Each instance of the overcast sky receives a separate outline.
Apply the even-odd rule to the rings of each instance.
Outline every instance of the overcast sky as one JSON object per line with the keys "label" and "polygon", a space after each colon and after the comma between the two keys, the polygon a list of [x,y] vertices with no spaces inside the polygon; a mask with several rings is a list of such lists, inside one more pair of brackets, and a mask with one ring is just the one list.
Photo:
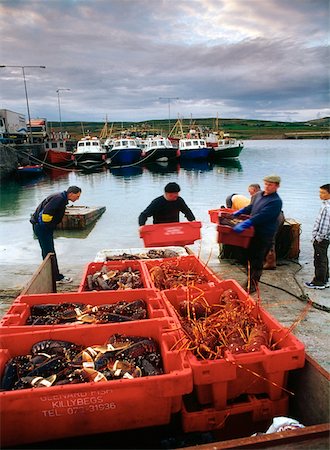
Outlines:
{"label": "overcast sky", "polygon": [[[25,73],[31,117],[45,117],[52,121],[59,120],[58,96],[57,89],[68,89],[59,91],[62,121],[105,121],[141,121],[150,119],[187,118],[217,117],[292,121],[309,120],[330,115],[329,90],[329,0],[0,0],[0,65],[43,65],[47,68],[26,68]],[[0,68],[0,107],[27,114],[22,69]]]}

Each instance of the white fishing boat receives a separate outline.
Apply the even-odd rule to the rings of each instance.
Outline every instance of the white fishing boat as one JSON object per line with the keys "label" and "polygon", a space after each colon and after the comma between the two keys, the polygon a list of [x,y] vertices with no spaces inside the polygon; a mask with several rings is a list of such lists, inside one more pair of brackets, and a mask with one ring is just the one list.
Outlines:
{"label": "white fishing boat", "polygon": [[244,147],[243,142],[231,137],[228,133],[222,133],[219,135],[215,133],[210,133],[206,138],[207,145],[210,147],[210,159],[238,158],[240,154]]}
{"label": "white fishing boat", "polygon": [[161,135],[149,137],[142,141],[142,157],[144,162],[167,161],[176,159],[178,155],[178,149],[174,147],[170,140],[162,136]]}
{"label": "white fishing boat", "polygon": [[108,152],[106,147],[102,143],[100,139],[96,137],[86,136],[78,141],[76,150],[73,154],[74,164],[79,168],[89,170],[100,168],[106,165],[108,156]]}

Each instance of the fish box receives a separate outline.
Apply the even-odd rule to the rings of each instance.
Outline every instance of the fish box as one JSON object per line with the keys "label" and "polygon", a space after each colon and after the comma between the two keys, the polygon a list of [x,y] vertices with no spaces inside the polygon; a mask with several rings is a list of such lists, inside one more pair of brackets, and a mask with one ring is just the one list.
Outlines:
{"label": "fish box", "polygon": [[[139,274],[141,287],[133,289],[143,289],[150,288],[151,284],[146,269],[140,261],[136,260],[122,260],[118,261],[94,262],[88,264],[85,269],[78,291],[81,292],[90,290],[88,284],[88,279],[89,275],[93,275],[97,272],[100,272],[104,267],[104,271],[109,272],[113,271],[126,272],[135,272]],[[108,290],[128,290],[131,289],[128,284],[124,284],[128,281],[126,275],[122,280],[122,284],[117,284],[111,289],[110,286]],[[93,289],[95,292],[101,289]]]}
{"label": "fish box", "polygon": [[[89,305],[95,307],[102,305],[113,305],[119,302],[126,301],[134,310],[134,302],[141,300],[145,301],[147,315],[145,319],[160,319],[168,317],[168,312],[164,301],[158,293],[153,290],[137,290],[103,291],[96,294],[93,292],[78,292],[46,294],[24,295],[19,296],[13,303],[9,310],[0,321],[0,335],[4,334],[36,331],[53,329],[76,325],[87,325],[96,326],[95,322],[89,321],[93,316],[92,312],[79,319],[80,313],[80,307],[82,312],[85,306]],[[47,312],[46,305],[61,305],[69,303],[82,304],[83,306],[77,306],[78,310],[72,309],[72,313],[77,312],[76,318],[72,317],[72,320],[64,323],[43,325],[38,324],[32,325],[27,325],[27,321],[31,313],[31,307],[38,305],[45,305],[45,316]],[[107,324],[121,321],[119,317],[109,317],[109,321]],[[64,308],[63,315],[65,317]]]}
{"label": "fish box", "polygon": [[274,417],[283,416],[287,416],[288,412],[289,401],[288,394],[284,394],[279,400],[271,400],[265,396],[260,396],[248,395],[241,399],[232,403],[222,410],[218,410],[214,408],[208,407],[201,408],[193,404],[191,400],[192,395],[184,396],[184,400],[182,410],[182,428],[185,433],[194,432],[204,432],[214,430],[222,430],[226,433],[226,428],[231,428],[236,427],[242,431],[243,427],[247,436],[252,434],[257,429],[266,429],[269,423]]}
{"label": "fish box", "polygon": [[201,222],[197,221],[191,222],[180,222],[146,225],[140,227],[140,236],[144,241],[145,247],[168,246],[182,246],[192,244],[197,240],[201,239]]}
{"label": "fish box", "polygon": [[[218,242],[223,244],[227,244],[241,247],[246,248],[249,246],[251,238],[254,236],[254,228],[253,226],[247,229],[240,233],[236,233],[231,226],[226,225],[218,224],[217,228],[218,232]],[[221,217],[225,217],[229,214],[225,212],[219,212],[219,221]],[[251,216],[245,215],[240,215],[239,218],[246,220]]]}
{"label": "fish box", "polygon": [[175,289],[184,286],[196,287],[198,289],[205,287],[208,288],[218,285],[220,280],[200,259],[193,255],[188,255],[176,258],[170,258],[163,260],[145,260],[141,263],[146,267],[149,277],[149,283],[152,288],[161,290],[168,289]]}
{"label": "fish box", "polygon": [[218,209],[213,209],[208,211],[210,217],[210,221],[213,223],[219,224],[219,214],[225,212],[231,214],[236,211],[234,209],[226,208],[220,208]]}
{"label": "fish box", "polygon": [[[162,292],[174,309],[172,316],[177,322],[179,327],[178,319],[180,302],[197,297],[202,298],[209,305],[218,305],[221,294],[230,289],[235,291],[239,299],[250,304],[252,309],[251,314],[255,318],[260,317],[272,337],[272,349],[262,345],[259,351],[243,353],[232,353],[226,349],[225,356],[217,359],[203,359],[188,351],[187,358],[193,371],[194,387],[200,405],[210,404],[215,409],[225,409],[230,401],[244,394],[265,394],[272,400],[278,400],[286,390],[287,384],[287,376],[289,371],[303,367],[305,360],[305,352],[304,345],[286,328],[282,326],[267,312],[257,304],[241,287],[235,280],[224,280],[215,288],[204,289],[203,297],[200,291],[196,292],[180,289]],[[180,347],[184,348],[181,340]],[[230,314],[230,307],[227,312]],[[238,320],[237,315],[234,320]]]}
{"label": "fish box", "polygon": [[171,349],[177,340],[177,332],[172,330],[167,320],[160,321],[150,319],[147,326],[142,322],[134,322],[95,327],[70,327],[54,330],[9,334],[1,337],[0,364],[0,374],[4,373],[5,366],[9,359],[19,355],[25,355],[30,353],[32,345],[43,340],[64,340],[88,347],[105,343],[115,333],[152,338],[158,343],[162,359],[164,374],[137,378],[61,385],[0,392],[1,404],[1,443],[3,447],[26,444],[54,439],[131,429],[168,424],[172,414],[180,410],[182,403],[182,395],[192,392],[192,379],[191,370],[182,353]]}

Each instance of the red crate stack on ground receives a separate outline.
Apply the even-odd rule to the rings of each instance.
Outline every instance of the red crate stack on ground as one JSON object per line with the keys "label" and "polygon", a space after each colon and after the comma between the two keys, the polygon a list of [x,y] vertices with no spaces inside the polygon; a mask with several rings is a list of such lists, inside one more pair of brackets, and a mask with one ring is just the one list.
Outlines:
{"label": "red crate stack on ground", "polygon": [[69,327],[55,330],[37,331],[30,333],[14,333],[1,336],[0,364],[0,373],[4,373],[6,363],[14,356],[30,354],[32,345],[43,340],[64,340],[88,347],[103,344],[113,335],[117,333],[132,336],[141,336],[154,339],[159,345],[165,374],[135,378],[73,384],[0,392],[1,406],[1,442],[4,447],[67,437],[129,429],[170,423],[171,415],[181,409],[183,395],[192,392],[192,381],[191,370],[183,354],[172,349],[178,338],[178,333],[172,329],[171,324],[165,319],[161,321],[149,319],[147,327],[143,321],[108,325],[96,327]]}
{"label": "red crate stack on ground", "polygon": [[[64,327],[72,326],[73,324],[69,322],[55,325],[27,325],[27,320],[31,314],[31,307],[37,305],[45,305],[45,314],[47,311],[47,305],[59,305],[69,303],[81,303],[84,305],[98,306],[107,304],[112,305],[124,301],[131,304],[139,300],[145,302],[147,310],[147,319],[155,319],[168,317],[168,312],[163,299],[156,291],[149,289],[144,289],[140,290],[126,290],[94,292],[83,292],[79,293],[75,292],[65,293],[25,295],[19,296],[14,302],[8,311],[0,321],[0,334],[27,332],[54,329]],[[80,326],[89,324],[95,326],[92,322],[88,323],[88,317],[86,321],[82,320],[81,323],[75,320],[74,325]]]}
{"label": "red crate stack on ground", "polygon": [[89,290],[87,280],[88,275],[93,275],[97,272],[101,271],[102,267],[106,267],[108,271],[115,270],[123,271],[127,271],[131,269],[134,271],[136,270],[140,272],[141,278],[143,284],[143,288],[148,288],[152,287],[150,281],[148,274],[145,268],[139,260],[120,260],[118,261],[92,262],[87,265],[83,275],[82,280],[78,289],[78,292],[81,292]]}
{"label": "red crate stack on ground", "polygon": [[[195,356],[192,351],[187,351],[187,358],[193,374],[194,384],[194,393],[197,403],[202,410],[197,416],[186,411],[185,420],[187,425],[190,417],[201,417],[204,407],[206,416],[210,415],[210,409],[221,413],[225,415],[232,401],[237,401],[243,395],[265,395],[270,402],[276,401],[281,407],[285,404],[281,402],[286,395],[286,387],[288,371],[304,367],[305,356],[304,345],[287,329],[283,327],[252,299],[240,286],[235,280],[224,280],[217,286],[204,291],[203,297],[209,305],[217,305],[223,292],[230,289],[236,292],[239,299],[250,304],[252,308],[252,315],[260,318],[266,326],[272,337],[272,349],[262,345],[259,351],[235,354],[225,350],[225,357],[217,359],[205,359]],[[201,297],[201,292],[183,288],[175,290],[167,290],[162,292],[171,306],[167,305],[170,313],[172,308],[172,316],[179,326],[180,306],[184,301],[191,300],[196,297]],[[260,405],[256,400],[246,408],[253,410],[253,405]],[[180,348],[184,348],[184,341],[182,332]]]}
{"label": "red crate stack on ground", "polygon": [[[175,277],[173,274],[176,270],[179,272],[181,271],[188,275],[187,277],[178,278],[176,283],[179,287],[184,286],[195,286],[200,289],[207,289],[216,286],[220,283],[220,279],[207,267],[207,265],[194,255],[189,255],[187,256],[182,256],[175,258],[169,258],[162,260],[143,260],[142,264],[146,267],[148,275],[148,281],[151,287],[152,288],[157,289],[157,280],[162,280],[164,275],[166,279],[167,272],[173,272],[171,277],[174,281]],[[202,277],[206,281],[196,283],[194,274]]]}

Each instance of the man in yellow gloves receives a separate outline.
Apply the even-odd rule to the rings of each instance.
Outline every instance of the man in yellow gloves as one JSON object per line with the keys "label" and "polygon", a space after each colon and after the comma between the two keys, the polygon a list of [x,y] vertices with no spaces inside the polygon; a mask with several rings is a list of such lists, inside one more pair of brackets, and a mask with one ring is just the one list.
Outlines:
{"label": "man in yellow gloves", "polygon": [[44,199],[38,206],[32,215],[30,221],[33,226],[33,230],[38,239],[41,248],[43,260],[45,259],[48,253],[55,253],[55,260],[56,282],[60,284],[68,283],[72,282],[72,278],[67,277],[59,272],[57,260],[54,245],[53,233],[56,225],[60,223],[65,213],[66,206],[69,201],[74,202],[79,199],[81,192],[81,188],[74,186],[70,186],[67,190],[59,193],[53,194]]}

